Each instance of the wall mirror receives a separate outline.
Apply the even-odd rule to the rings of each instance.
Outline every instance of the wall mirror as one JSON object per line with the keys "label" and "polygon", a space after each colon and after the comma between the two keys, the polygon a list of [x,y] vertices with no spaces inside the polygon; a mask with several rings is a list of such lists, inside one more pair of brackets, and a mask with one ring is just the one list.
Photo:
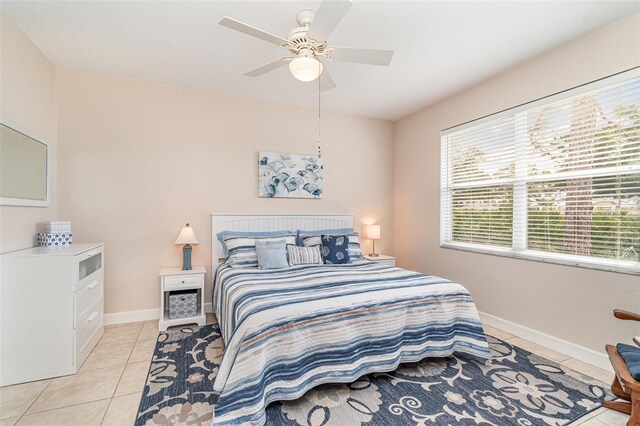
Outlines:
{"label": "wall mirror", "polygon": [[0,124],[0,205],[27,206],[49,206],[49,147],[47,143],[30,136],[26,133],[7,123],[3,120]]}

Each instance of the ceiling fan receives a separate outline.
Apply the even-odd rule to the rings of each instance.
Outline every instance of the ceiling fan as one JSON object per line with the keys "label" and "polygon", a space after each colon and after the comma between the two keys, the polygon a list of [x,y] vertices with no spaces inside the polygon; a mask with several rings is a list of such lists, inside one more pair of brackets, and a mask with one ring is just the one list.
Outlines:
{"label": "ceiling fan", "polygon": [[353,4],[353,0],[324,0],[317,12],[310,10],[303,10],[297,13],[298,27],[290,31],[286,39],[225,16],[218,24],[277,45],[286,49],[293,55],[282,58],[244,74],[251,77],[256,77],[279,68],[287,64],[292,75],[300,81],[312,81],[319,78],[320,90],[327,90],[332,88],[336,85],[320,60],[329,60],[342,61],[384,66],[389,65],[394,51],[386,50],[364,49],[329,46],[326,40]]}

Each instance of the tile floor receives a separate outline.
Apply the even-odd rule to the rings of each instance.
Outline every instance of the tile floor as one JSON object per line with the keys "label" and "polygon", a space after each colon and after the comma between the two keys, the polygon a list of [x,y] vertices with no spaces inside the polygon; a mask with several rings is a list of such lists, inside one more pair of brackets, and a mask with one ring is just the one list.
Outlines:
{"label": "tile floor", "polygon": [[[105,334],[76,375],[0,388],[0,426],[50,425],[57,426],[90,426],[94,425],[125,426],[133,425],[155,344],[157,333],[157,320],[146,322],[109,326],[105,328]],[[572,368],[608,384],[613,378],[612,374],[500,330],[486,326],[487,333]],[[599,409],[571,426],[625,426],[629,417],[606,409]],[[213,322],[213,317],[208,315],[208,322]]]}

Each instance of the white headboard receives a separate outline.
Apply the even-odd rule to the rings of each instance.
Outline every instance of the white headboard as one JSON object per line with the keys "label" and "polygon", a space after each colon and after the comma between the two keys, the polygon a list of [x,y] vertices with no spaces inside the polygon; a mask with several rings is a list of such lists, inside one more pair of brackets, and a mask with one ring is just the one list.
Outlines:
{"label": "white headboard", "polygon": [[349,214],[242,214],[238,213],[230,214],[214,214],[212,216],[212,273],[214,274],[219,263],[219,259],[224,258],[223,248],[217,238],[217,233],[224,231],[235,231],[248,232],[289,230],[296,231],[297,229],[314,230],[337,228],[348,228],[353,227],[353,215]]}

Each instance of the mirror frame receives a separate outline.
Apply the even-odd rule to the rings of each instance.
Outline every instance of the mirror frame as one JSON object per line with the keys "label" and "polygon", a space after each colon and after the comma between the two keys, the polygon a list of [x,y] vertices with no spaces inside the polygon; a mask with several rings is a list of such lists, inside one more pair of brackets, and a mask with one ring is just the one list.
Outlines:
{"label": "mirror frame", "polygon": [[50,207],[51,161],[51,153],[50,144],[43,138],[37,136],[25,129],[0,116],[0,124],[1,124],[36,141],[46,146],[46,170],[45,174],[46,178],[46,183],[45,196],[44,200],[39,200],[16,198],[0,197],[0,206],[12,206],[35,207]]}

